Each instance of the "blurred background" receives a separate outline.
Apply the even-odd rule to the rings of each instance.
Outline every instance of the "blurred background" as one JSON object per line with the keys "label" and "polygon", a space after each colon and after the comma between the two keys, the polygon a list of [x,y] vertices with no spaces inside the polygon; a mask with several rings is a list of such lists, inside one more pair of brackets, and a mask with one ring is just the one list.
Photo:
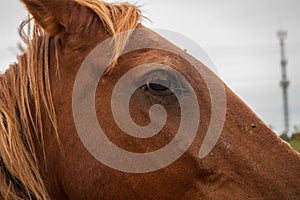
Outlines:
{"label": "blurred background", "polygon": [[[279,135],[284,133],[283,96],[280,84],[281,79],[280,47],[277,32],[281,30],[286,30],[288,35],[285,41],[286,48],[287,66],[287,77],[290,82],[288,89],[289,123],[290,128],[287,134],[291,137],[293,133],[300,132],[300,35],[300,0],[228,0],[224,1],[214,0],[207,1],[203,0],[135,0],[130,2],[141,6],[144,16],[152,21],[144,20],[143,24],[149,27],[168,29],[182,34],[188,37],[204,48],[216,65],[219,75],[230,88],[241,98]],[[0,68],[2,72],[15,60],[20,40],[18,36],[17,29],[21,21],[25,18],[27,14],[22,4],[17,0],[0,2],[0,45]]]}

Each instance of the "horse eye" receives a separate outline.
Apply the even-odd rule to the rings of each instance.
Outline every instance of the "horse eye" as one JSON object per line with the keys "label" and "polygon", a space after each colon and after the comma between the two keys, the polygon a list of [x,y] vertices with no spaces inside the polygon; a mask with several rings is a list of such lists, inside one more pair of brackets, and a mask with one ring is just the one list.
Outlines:
{"label": "horse eye", "polygon": [[162,91],[168,90],[168,88],[162,85],[154,83],[150,83],[149,85],[149,89],[151,89],[155,91],[161,92]]}
{"label": "horse eye", "polygon": [[166,86],[170,84],[169,83],[166,79],[165,81],[161,80],[159,82],[161,83],[151,83],[151,82],[146,84],[146,89],[147,89],[154,95],[167,95],[172,93],[168,87]]}

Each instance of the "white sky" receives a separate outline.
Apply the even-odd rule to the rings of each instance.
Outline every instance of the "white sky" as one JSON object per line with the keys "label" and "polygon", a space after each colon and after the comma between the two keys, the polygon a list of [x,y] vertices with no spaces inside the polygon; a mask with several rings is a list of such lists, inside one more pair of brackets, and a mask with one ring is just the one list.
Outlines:
{"label": "white sky", "polygon": [[[207,50],[208,54],[214,61],[221,77],[266,123],[271,125],[279,133],[283,130],[282,91],[279,85],[281,75],[278,39],[275,32],[280,28],[288,30],[287,47],[287,53],[289,61],[288,68],[288,77],[292,83],[289,89],[289,100],[291,124],[291,129],[295,124],[300,125],[300,10],[300,0],[228,0],[224,1],[216,0],[140,0],[133,0],[142,6],[143,15],[151,19],[153,23],[143,22],[146,26],[154,28],[163,28],[178,32],[190,38]],[[0,45],[0,64],[2,72],[11,62],[15,61],[18,38],[17,27],[26,14],[23,5],[17,0],[11,0],[0,2]]]}

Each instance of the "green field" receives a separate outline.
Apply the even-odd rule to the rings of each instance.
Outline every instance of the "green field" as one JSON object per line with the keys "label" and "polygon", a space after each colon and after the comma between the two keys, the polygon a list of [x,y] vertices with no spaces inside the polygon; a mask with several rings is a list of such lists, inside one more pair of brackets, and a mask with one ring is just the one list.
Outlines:
{"label": "green field", "polygon": [[295,139],[290,141],[289,140],[290,145],[297,151],[300,152],[300,141]]}

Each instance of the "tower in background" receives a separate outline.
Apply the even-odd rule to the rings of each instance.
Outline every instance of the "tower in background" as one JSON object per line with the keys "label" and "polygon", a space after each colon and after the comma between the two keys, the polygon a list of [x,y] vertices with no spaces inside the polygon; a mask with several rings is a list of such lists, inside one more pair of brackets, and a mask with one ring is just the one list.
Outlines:
{"label": "tower in background", "polygon": [[289,133],[289,118],[288,99],[288,88],[290,83],[288,79],[287,78],[287,63],[288,63],[286,55],[285,40],[287,37],[287,31],[281,30],[277,32],[280,42],[281,61],[282,77],[282,79],[280,83],[280,87],[281,86],[283,91],[283,95],[284,121],[284,126],[285,128],[284,133],[287,134]]}

